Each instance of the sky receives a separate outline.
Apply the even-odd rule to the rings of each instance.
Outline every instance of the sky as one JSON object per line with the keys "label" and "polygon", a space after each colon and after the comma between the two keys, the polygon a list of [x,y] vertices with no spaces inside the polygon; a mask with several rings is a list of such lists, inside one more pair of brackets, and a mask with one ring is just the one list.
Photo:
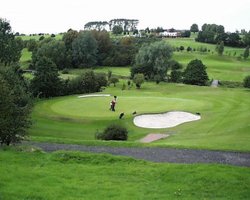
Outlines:
{"label": "sky", "polygon": [[170,28],[181,29],[190,29],[190,26],[195,23],[200,27],[205,23],[213,23],[224,26],[226,31],[234,32],[241,29],[250,30],[250,0],[239,0],[235,1],[225,0],[209,0],[205,1],[199,0],[138,0],[66,0],[44,0],[40,1],[34,0],[0,0],[0,17],[8,20],[14,32],[29,34],[32,33],[55,33],[65,32],[69,29],[82,30],[87,22],[94,21],[107,21],[118,18],[135,19],[139,20],[138,28],[143,29],[147,27],[151,28],[162,27],[166,29]]}

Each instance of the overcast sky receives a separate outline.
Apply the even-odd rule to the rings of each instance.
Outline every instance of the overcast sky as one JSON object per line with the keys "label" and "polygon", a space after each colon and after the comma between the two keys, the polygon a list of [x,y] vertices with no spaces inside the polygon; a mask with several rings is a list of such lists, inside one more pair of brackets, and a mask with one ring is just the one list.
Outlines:
{"label": "overcast sky", "polygon": [[84,28],[84,24],[90,21],[108,21],[115,18],[139,19],[139,28],[144,28],[148,27],[153,28],[160,26],[164,28],[189,29],[193,23],[197,23],[199,28],[205,23],[213,23],[224,26],[226,31],[233,31],[244,29],[250,31],[250,0],[239,0],[235,1],[225,0],[208,0],[204,1],[200,0],[138,0],[68,0],[43,0],[39,1],[35,0],[0,0],[0,17],[7,19],[10,23],[13,31],[27,34],[32,33],[55,33],[64,32],[71,28],[76,30],[80,30]]}

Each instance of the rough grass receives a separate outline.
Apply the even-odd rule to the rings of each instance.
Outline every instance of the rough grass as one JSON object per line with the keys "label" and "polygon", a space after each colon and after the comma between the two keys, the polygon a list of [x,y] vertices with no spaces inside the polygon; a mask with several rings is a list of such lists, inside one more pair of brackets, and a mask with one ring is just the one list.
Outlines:
{"label": "rough grass", "polygon": [[249,168],[226,166],[220,165],[194,164],[190,165],[180,164],[160,164],[147,162],[124,157],[114,156],[103,154],[98,155],[94,154],[74,152],[57,152],[50,154],[38,152],[29,152],[33,150],[26,148],[24,152],[11,150],[0,150],[0,199],[16,200],[23,199],[41,200],[86,199],[181,199],[189,200],[200,199],[249,199],[250,193],[250,177]]}
{"label": "rough grass", "polygon": [[26,69],[28,68],[31,61],[32,53],[27,50],[29,49],[25,48],[22,50],[22,55],[20,60],[21,66],[22,69]]}
{"label": "rough grass", "polygon": [[[35,140],[47,141],[59,139],[66,142],[76,140],[80,141],[89,140],[94,140],[94,136],[97,130],[103,130],[108,124],[115,123],[121,124],[128,128],[129,132],[129,141],[136,143],[137,140],[149,133],[167,133],[171,135],[169,138],[152,143],[151,145],[179,147],[215,149],[227,150],[250,151],[250,137],[249,112],[245,112],[249,109],[250,102],[249,95],[249,90],[241,89],[229,89],[204,87],[168,84],[162,83],[159,86],[154,83],[145,83],[140,90],[133,88],[129,90],[121,90],[122,82],[116,87],[109,87],[103,92],[118,96],[118,101],[115,112],[109,111],[109,102],[113,97],[78,98],[75,96],[61,97],[38,102],[35,107],[32,116],[34,123],[29,131],[31,136],[35,136]],[[133,123],[133,117],[132,112],[137,111],[138,114],[170,111],[179,110],[195,113],[197,112],[201,113],[201,120],[194,122],[186,123],[173,128],[165,129],[148,129],[135,127]],[[121,120],[117,118],[121,112],[125,112],[125,118]]]}

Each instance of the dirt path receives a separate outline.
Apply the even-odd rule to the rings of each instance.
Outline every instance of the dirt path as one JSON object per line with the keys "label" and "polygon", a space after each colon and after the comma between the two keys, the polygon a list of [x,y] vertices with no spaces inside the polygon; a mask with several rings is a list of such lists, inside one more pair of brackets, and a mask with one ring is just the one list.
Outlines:
{"label": "dirt path", "polygon": [[40,148],[47,152],[50,152],[60,150],[65,150],[80,151],[98,153],[109,153],[115,155],[129,156],[138,159],[142,159],[155,162],[183,163],[210,163],[225,164],[239,166],[243,166],[250,167],[250,153],[229,152],[221,151],[200,150],[182,149],[158,148],[146,148],[132,147],[128,148],[122,147],[93,146],[89,146],[70,144],[43,143],[29,142],[25,144],[27,144],[35,146]]}

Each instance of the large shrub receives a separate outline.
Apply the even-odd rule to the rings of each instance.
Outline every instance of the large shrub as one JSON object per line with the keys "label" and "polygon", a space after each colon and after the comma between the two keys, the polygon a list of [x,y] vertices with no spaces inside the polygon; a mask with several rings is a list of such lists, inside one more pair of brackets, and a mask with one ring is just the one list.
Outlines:
{"label": "large shrub", "polygon": [[250,88],[250,75],[246,77],[245,77],[243,82],[243,86],[247,88]]}
{"label": "large shrub", "polygon": [[62,80],[60,79],[58,71],[56,66],[54,62],[50,59],[46,57],[40,57],[35,66],[37,70],[34,77],[31,82],[31,89],[34,96],[45,97],[45,98],[50,97],[57,96],[61,94],[62,86]]}
{"label": "large shrub", "polygon": [[173,51],[172,47],[164,41],[159,41],[161,42],[155,42],[148,45],[145,45],[140,48],[135,58],[135,62],[131,69],[131,75],[133,78],[135,74],[142,73],[145,77],[147,79],[154,79],[155,75],[160,75],[163,79],[166,75],[167,71],[169,67],[169,61],[172,56],[173,52]]}
{"label": "large shrub", "polygon": [[116,124],[112,124],[108,126],[104,131],[105,132],[98,133],[97,132],[96,137],[97,139],[106,140],[127,140],[128,136],[128,132],[127,129],[119,125]]}
{"label": "large shrub", "polygon": [[183,78],[183,82],[187,84],[196,85],[206,85],[206,84],[209,79],[206,71],[206,67],[202,62],[201,60],[196,59],[191,61],[190,61],[187,67],[184,72]]}
{"label": "large shrub", "polygon": [[65,84],[64,89],[65,87],[64,94],[64,95],[71,94],[89,93],[93,92],[97,92],[101,91],[102,87],[108,86],[107,85],[107,79],[105,74],[97,74],[90,70],[91,71],[87,71],[79,76],[71,80],[66,80],[64,84]]}
{"label": "large shrub", "polygon": [[0,144],[4,144],[9,145],[20,141],[24,138],[27,133],[27,128],[31,125],[31,121],[30,116],[32,105],[32,101],[31,96],[28,91],[27,85],[24,80],[19,71],[18,67],[14,66],[9,66],[5,68],[0,65]]}

